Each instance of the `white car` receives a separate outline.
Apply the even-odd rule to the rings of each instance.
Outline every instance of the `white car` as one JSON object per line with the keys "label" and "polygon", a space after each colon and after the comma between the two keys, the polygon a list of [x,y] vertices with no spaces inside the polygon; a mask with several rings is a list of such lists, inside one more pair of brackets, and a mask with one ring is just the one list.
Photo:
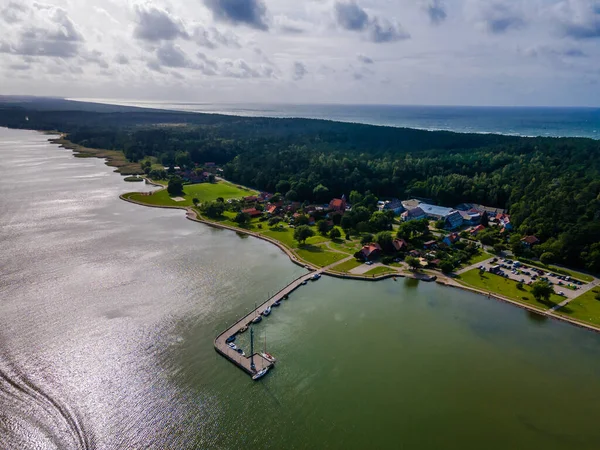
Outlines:
{"label": "white car", "polygon": [[559,294],[557,295],[564,296],[565,296],[565,293],[562,291],[561,291],[557,293]]}

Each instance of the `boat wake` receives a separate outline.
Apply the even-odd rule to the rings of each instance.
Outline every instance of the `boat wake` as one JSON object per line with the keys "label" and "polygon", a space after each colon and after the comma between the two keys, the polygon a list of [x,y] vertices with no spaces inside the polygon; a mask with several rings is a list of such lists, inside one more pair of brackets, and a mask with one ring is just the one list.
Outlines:
{"label": "boat wake", "polygon": [[3,350],[0,359],[0,412],[0,448],[4,449],[49,448],[86,450],[95,448],[93,438],[84,428],[82,418],[67,405],[43,390],[12,364],[5,359],[6,354]]}

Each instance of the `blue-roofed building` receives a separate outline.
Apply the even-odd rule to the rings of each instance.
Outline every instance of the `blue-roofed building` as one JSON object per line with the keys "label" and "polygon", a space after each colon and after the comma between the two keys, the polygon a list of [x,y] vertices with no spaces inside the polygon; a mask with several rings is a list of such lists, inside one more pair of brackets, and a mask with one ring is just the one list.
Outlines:
{"label": "blue-roofed building", "polygon": [[445,228],[451,230],[457,229],[463,225],[463,218],[460,212],[455,210],[454,209],[445,219]]}
{"label": "blue-roofed building", "polygon": [[444,219],[456,210],[450,208],[434,205],[422,203],[418,206],[424,211],[425,215],[433,220],[439,220]]}

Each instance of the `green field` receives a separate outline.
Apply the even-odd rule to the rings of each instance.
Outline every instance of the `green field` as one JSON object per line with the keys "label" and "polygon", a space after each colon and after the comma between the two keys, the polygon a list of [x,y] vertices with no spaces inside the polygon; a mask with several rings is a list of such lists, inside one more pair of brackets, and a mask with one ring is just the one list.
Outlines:
{"label": "green field", "polygon": [[457,279],[466,285],[475,287],[488,292],[495,293],[528,305],[544,310],[549,309],[565,299],[557,294],[552,295],[548,304],[542,303],[538,301],[531,295],[529,286],[525,285],[521,291],[517,287],[517,283],[513,280],[486,272],[481,275],[479,269],[473,269],[460,275]]}
{"label": "green field", "polygon": [[493,255],[489,253],[483,251],[478,255],[476,255],[469,260],[468,264],[470,265],[479,263],[488,259],[493,258]]}
{"label": "green field", "polygon": [[355,268],[358,267],[364,263],[355,259],[351,260],[347,261],[333,267],[334,272],[335,271],[342,272],[346,273]]}
{"label": "green field", "polygon": [[299,248],[296,251],[299,257],[311,263],[321,267],[327,266],[348,257],[348,255],[340,253],[327,251],[322,247],[311,245],[304,245]]}
{"label": "green field", "polygon": [[363,274],[366,276],[374,276],[381,275],[389,273],[393,273],[397,272],[387,267],[384,267],[380,266],[370,270]]}
{"label": "green field", "polygon": [[569,310],[565,311],[563,307],[557,311],[557,314],[570,318],[579,320],[585,322],[591,323],[596,325],[600,325],[600,300],[598,300],[594,297],[600,292],[600,288],[595,288],[585,293],[571,301],[568,305]]}
{"label": "green field", "polygon": [[[293,236],[295,230],[286,226],[283,228],[271,228],[270,230],[266,224],[267,230],[261,230],[255,229],[255,231],[265,236],[267,236],[279,241],[288,247],[292,249],[296,249],[299,245]],[[319,244],[320,243],[325,242],[329,239],[320,235],[316,234],[316,235],[306,240],[306,244],[313,245]]]}
{"label": "green field", "polygon": [[125,197],[145,204],[157,206],[180,206],[182,207],[191,206],[193,198],[198,198],[201,203],[213,201],[220,197],[226,199],[239,198],[251,195],[256,195],[256,191],[244,189],[227,182],[221,181],[213,184],[209,183],[205,183],[189,185],[184,185],[184,195],[181,195],[182,201],[175,201],[169,195],[166,189],[158,191],[150,195],[145,195],[137,193],[133,193],[125,194]]}

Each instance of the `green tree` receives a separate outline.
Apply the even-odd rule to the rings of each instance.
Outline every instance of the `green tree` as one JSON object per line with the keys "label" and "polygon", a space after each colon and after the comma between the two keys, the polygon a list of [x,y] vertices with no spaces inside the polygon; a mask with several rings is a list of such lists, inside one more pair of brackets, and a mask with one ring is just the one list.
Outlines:
{"label": "green tree", "polygon": [[325,220],[319,220],[316,224],[318,232],[324,236],[328,233],[330,227],[327,221]]}
{"label": "green tree", "polygon": [[392,234],[389,232],[384,231],[377,233],[374,238],[375,242],[379,244],[384,252],[391,252],[393,249],[392,240],[393,242]]}
{"label": "green tree", "polygon": [[516,234],[512,234],[509,240],[509,246],[511,250],[512,253],[516,256],[522,256],[524,252],[524,247],[521,241],[521,237]]}
{"label": "green tree", "polygon": [[435,227],[437,229],[444,229],[445,225],[445,220],[441,219],[437,221],[436,220]]}
{"label": "green tree", "polygon": [[215,183],[216,178],[214,174],[209,174],[208,179],[209,183]]}
{"label": "green tree", "polygon": [[451,273],[454,269],[454,264],[449,260],[445,259],[440,262],[439,267],[443,273],[447,274]]}
{"label": "green tree", "polygon": [[309,226],[305,225],[301,225],[301,226],[296,227],[294,231],[294,239],[299,242],[299,243],[304,244],[308,238],[314,236],[314,232]]}
{"label": "green tree", "polygon": [[168,184],[167,189],[168,192],[171,197],[179,196],[184,194],[183,187],[183,180],[178,176],[172,176],[169,180]]}
{"label": "green tree", "polygon": [[232,219],[237,223],[241,225],[244,225],[250,222],[251,218],[251,217],[248,213],[240,212],[234,217],[236,218]]}
{"label": "green tree", "polygon": [[321,184],[318,184],[313,190],[313,195],[317,202],[324,202],[328,200],[329,196],[329,189],[325,186]]}
{"label": "green tree", "polygon": [[405,259],[405,262],[414,270],[418,270],[421,266],[420,260],[416,258],[411,256],[407,256]]}
{"label": "green tree", "polygon": [[286,200],[291,201],[296,201],[298,200],[298,196],[297,191],[293,190],[289,190],[285,195]]}
{"label": "green tree", "polygon": [[363,195],[356,191],[357,190],[352,190],[349,195],[349,199],[350,203],[353,207],[358,206],[360,205],[363,199]]}
{"label": "green tree", "polygon": [[340,239],[341,235],[341,233],[338,228],[334,228],[336,227],[332,228],[329,234],[329,237],[333,240],[335,240]]}
{"label": "green tree", "polygon": [[361,244],[364,245],[368,244],[372,242],[374,238],[372,234],[364,234],[361,238]]}
{"label": "green tree", "polygon": [[276,191],[281,193],[285,195],[286,194],[290,191],[291,187],[290,181],[286,180],[280,180],[276,185]]}
{"label": "green tree", "polygon": [[268,224],[271,228],[272,227],[276,225],[282,221],[283,220],[279,217],[272,217],[268,220]]}
{"label": "green tree", "polygon": [[212,218],[216,218],[220,217],[223,213],[225,209],[225,204],[218,202],[208,202],[202,204],[200,208],[201,212],[205,215]]}
{"label": "green tree", "polygon": [[531,292],[534,297],[539,301],[549,302],[550,297],[554,292],[554,291],[551,285],[545,281],[538,280],[531,285]]}
{"label": "green tree", "polygon": [[296,225],[308,225],[309,221],[309,220],[308,216],[304,215],[300,215],[294,219]]}
{"label": "green tree", "polygon": [[376,232],[379,231],[383,231],[391,229],[392,224],[392,220],[388,214],[384,212],[380,211],[374,212],[369,220],[369,224],[372,230]]}
{"label": "green tree", "polygon": [[195,207],[197,207],[199,203],[199,199],[195,197],[192,200],[193,203]]}
{"label": "green tree", "polygon": [[353,228],[354,226],[354,222],[350,214],[344,214],[341,219],[340,225],[345,232],[347,232]]}
{"label": "green tree", "polygon": [[523,283],[519,281],[516,285],[517,289],[522,290],[524,289],[524,287]]}
{"label": "green tree", "polygon": [[540,257],[540,261],[544,264],[550,264],[554,262],[555,260],[555,256],[553,253],[549,252],[544,252]]}

